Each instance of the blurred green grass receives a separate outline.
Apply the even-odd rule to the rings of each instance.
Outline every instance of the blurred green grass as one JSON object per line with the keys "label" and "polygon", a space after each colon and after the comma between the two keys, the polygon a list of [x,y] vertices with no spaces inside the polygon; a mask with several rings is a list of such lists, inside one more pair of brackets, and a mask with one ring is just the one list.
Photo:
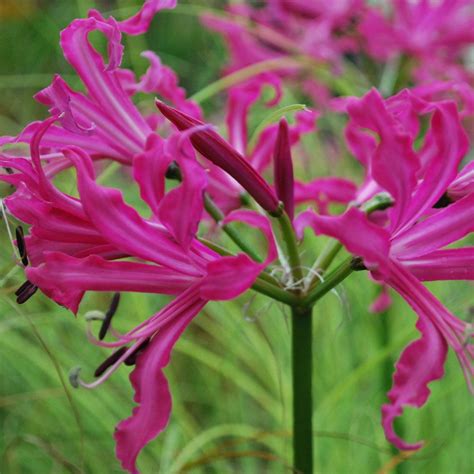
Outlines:
{"label": "blurred green grass", "polygon": [[[248,294],[230,303],[210,303],[178,342],[166,372],[172,389],[174,405],[170,427],[146,448],[138,461],[143,473],[291,473],[289,337],[286,309],[261,297]],[[473,473],[474,408],[456,360],[451,353],[443,380],[432,386],[432,396],[425,409],[407,410],[400,427],[407,439],[426,439],[427,447],[403,462],[385,441],[380,424],[380,406],[384,402],[393,364],[404,345],[415,336],[413,312],[398,297],[386,315],[370,315],[366,309],[377,293],[364,274],[355,274],[334,293],[327,295],[315,309],[314,346],[315,434],[316,472],[333,474],[386,472],[439,474]],[[96,474],[122,472],[114,456],[113,426],[130,414],[133,404],[127,368],[122,368],[105,384],[95,391],[73,390],[67,382],[68,369],[81,364],[83,377],[89,379],[107,353],[87,343],[84,315],[88,309],[106,309],[111,295],[88,294],[77,319],[39,294],[22,307],[14,304],[13,292],[23,280],[20,269],[3,281],[0,290],[0,472],[10,474],[81,472]],[[58,32],[74,17],[95,5],[105,11],[139,5],[139,1],[93,2],[88,0],[31,2],[21,0],[16,12],[1,9],[0,30],[0,134],[16,134],[27,121],[45,116],[46,111],[32,100],[33,93],[48,83],[54,71],[72,75],[58,48]],[[184,86],[192,93],[216,79],[225,60],[221,39],[203,30],[195,16],[177,13],[161,13],[147,37],[127,40],[126,64],[142,72],[147,63],[137,58],[139,50],[152,48],[179,73]],[[155,296],[124,294],[116,320],[118,329],[128,329],[160,308],[167,299]],[[472,286],[463,283],[429,284],[445,304],[460,317],[467,318],[472,298]],[[4,225],[1,226],[0,275],[6,275],[14,265]],[[333,165],[321,159],[308,165],[312,175],[325,175]],[[123,185],[127,177],[117,173],[107,179],[108,184]],[[316,254],[323,242],[307,234],[310,249]],[[336,165],[347,176],[355,169],[346,163]],[[139,205],[137,197],[127,186],[127,201]],[[220,98],[206,105],[213,112]]]}

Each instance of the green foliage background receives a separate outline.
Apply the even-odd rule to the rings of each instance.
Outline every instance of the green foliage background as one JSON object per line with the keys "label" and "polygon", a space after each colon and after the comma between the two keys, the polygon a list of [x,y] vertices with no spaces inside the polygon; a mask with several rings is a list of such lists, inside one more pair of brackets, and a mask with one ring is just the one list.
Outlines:
{"label": "green foliage background", "polygon": [[[144,473],[280,473],[291,472],[289,348],[288,314],[284,308],[248,293],[234,302],[209,304],[178,342],[166,372],[173,392],[174,406],[170,427],[144,450],[138,463]],[[421,411],[407,410],[398,428],[409,440],[426,439],[427,447],[404,461],[385,441],[380,424],[380,409],[391,381],[393,364],[404,345],[416,335],[414,314],[398,296],[387,314],[373,315],[366,310],[378,291],[364,274],[354,274],[334,293],[327,295],[315,309],[314,339],[315,441],[317,473],[473,473],[474,408],[456,359],[451,353],[443,380],[432,387],[432,398]],[[130,414],[133,404],[127,368],[122,368],[105,384],[95,391],[73,390],[66,379],[69,369],[80,364],[83,377],[89,379],[107,352],[88,343],[83,315],[89,309],[106,309],[111,295],[97,294],[87,296],[77,318],[39,294],[22,307],[15,304],[13,293],[23,279],[20,269],[15,270],[4,224],[0,227],[0,472],[7,474],[82,472],[94,474],[122,472],[114,456],[113,426]],[[32,94],[49,83],[53,72],[62,72],[74,87],[80,86],[62,57],[58,42],[58,31],[91,7],[126,15],[139,1],[45,0],[0,1],[0,134],[16,134],[27,121],[45,116],[46,111],[32,100]],[[137,55],[142,49],[153,49],[178,72],[182,83],[192,94],[217,78],[225,60],[225,49],[219,37],[203,30],[196,16],[197,2],[187,9],[184,0],[177,11],[160,13],[146,38],[127,38],[125,63],[141,74],[147,63]],[[115,323],[123,330],[148,317],[167,301],[163,297],[129,294],[123,296]],[[458,315],[467,319],[472,298],[472,286],[458,282],[429,285],[449,308]],[[128,201],[141,206],[125,175],[117,173],[107,178],[108,184],[125,187]],[[330,165],[319,156],[309,166],[315,174],[325,175]],[[218,120],[217,112],[221,96],[205,104],[207,112]],[[308,235],[309,248],[316,254],[323,242]],[[342,175],[354,174],[350,162],[337,165]],[[202,2],[204,6],[222,7],[222,2]],[[317,151],[317,140],[308,144]],[[72,186],[66,175],[63,186]],[[2,197],[10,191],[1,187]]]}

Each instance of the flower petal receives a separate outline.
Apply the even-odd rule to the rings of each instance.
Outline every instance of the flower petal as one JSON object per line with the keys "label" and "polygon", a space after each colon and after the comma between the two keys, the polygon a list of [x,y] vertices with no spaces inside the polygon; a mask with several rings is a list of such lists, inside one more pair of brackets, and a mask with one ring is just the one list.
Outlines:
{"label": "flower petal", "polygon": [[131,207],[125,204],[122,194],[119,190],[98,186],[86,165],[90,161],[84,153],[77,149],[65,149],[63,154],[72,160],[78,171],[78,187],[84,209],[91,221],[105,239],[128,254],[147,260],[155,262],[172,269],[193,275],[201,274],[188,256],[164,229],[145,220]]}
{"label": "flower petal", "polygon": [[420,280],[423,281],[448,280],[474,280],[474,247],[466,247],[462,248],[448,249],[435,251],[416,258],[405,260],[399,262]]}
{"label": "flower petal", "polygon": [[369,221],[364,213],[355,208],[349,208],[343,215],[332,217],[320,216],[309,210],[302,213],[295,220],[295,228],[299,236],[302,236],[304,228],[308,226],[312,228],[316,234],[323,234],[337,239],[352,253],[363,258],[368,269],[376,269],[384,273],[388,270],[388,257],[390,245],[389,240],[389,233],[385,230],[375,225]]}
{"label": "flower petal", "polygon": [[203,195],[207,185],[207,177],[203,168],[195,160],[183,158],[179,162],[182,178],[182,183],[176,188],[168,192],[161,201],[158,211],[158,215],[160,222],[164,224],[176,240],[183,248],[187,250],[195,236],[203,213]]}
{"label": "flower petal", "polygon": [[[118,423],[114,436],[116,443],[116,453],[124,469],[134,474],[138,474],[136,463],[137,456],[145,445],[159,434],[168,424],[172,403],[168,383],[163,373],[163,369],[169,362],[171,350],[179,337],[191,321],[207,303],[198,297],[195,289],[190,289],[177,298],[160,312],[172,313],[172,318],[158,330],[147,347],[137,358],[136,366],[131,374],[130,379],[135,391],[134,401],[139,405],[133,409],[132,416]],[[184,305],[179,305],[184,298],[190,300]]]}
{"label": "flower petal", "polygon": [[415,225],[408,230],[394,237],[392,244],[392,253],[400,258],[405,259],[422,255],[434,251],[460,239],[469,233],[474,231],[474,193],[440,210],[425,220]]}
{"label": "flower petal", "polygon": [[[117,24],[121,32],[131,35],[139,35],[145,33],[148,29],[155,14],[161,10],[166,9],[171,9],[176,8],[177,0],[146,0],[140,10],[133,16],[125,20],[117,22]],[[96,10],[89,10],[89,16],[104,21],[103,16]]]}
{"label": "flower petal", "polygon": [[44,257],[44,261],[40,266],[27,268],[26,273],[29,280],[37,286],[51,298],[58,303],[72,310],[77,310],[75,298],[69,298],[77,292],[92,291],[126,291],[165,294],[178,294],[188,287],[194,280],[190,277],[169,269],[157,266],[127,261],[111,262],[95,255],[84,258],[76,258],[57,252],[47,252]]}
{"label": "flower petal", "polygon": [[393,427],[393,420],[402,414],[404,406],[410,405],[419,408],[425,404],[430,394],[427,384],[444,376],[444,364],[447,352],[447,345],[444,339],[434,325],[428,320],[419,318],[416,326],[423,337],[413,342],[405,349],[396,365],[396,370],[393,381],[393,386],[388,395],[390,403],[382,406],[382,422],[387,440],[401,450],[415,450],[421,447],[422,443],[410,444],[400,439],[396,434]]}

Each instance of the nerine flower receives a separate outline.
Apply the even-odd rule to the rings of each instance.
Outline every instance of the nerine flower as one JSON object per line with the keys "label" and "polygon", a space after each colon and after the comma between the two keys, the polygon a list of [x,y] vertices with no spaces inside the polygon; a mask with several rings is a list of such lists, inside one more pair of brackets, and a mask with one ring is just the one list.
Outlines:
{"label": "nerine flower", "polygon": [[[132,72],[121,68],[123,49],[121,42],[121,32],[138,35],[146,30],[154,14],[164,8],[173,8],[177,1],[149,0],[135,16],[118,23],[112,16],[106,20],[96,11],[90,11],[89,18],[75,20],[61,32],[60,42],[65,58],[74,69],[85,87],[86,93],[73,91],[60,76],[56,75],[50,85],[35,95],[36,100],[48,107],[52,115],[60,114],[60,125],[52,125],[43,137],[42,145],[45,149],[41,159],[50,161],[46,173],[56,173],[71,163],[60,154],[60,149],[69,145],[77,145],[89,153],[93,159],[111,159],[130,166],[135,155],[144,150],[148,136],[155,132],[157,118],[143,116],[130,97],[137,92],[144,92],[158,94],[197,117],[201,115],[199,107],[191,101],[187,100],[184,90],[178,86],[176,76],[173,71],[162,64],[157,56],[151,51],[144,52],[143,56],[150,61],[150,67],[138,83]],[[0,144],[30,142],[40,123],[32,122],[16,137],[3,137]],[[90,42],[89,34],[96,31],[102,33],[107,40],[108,64]]]}
{"label": "nerine flower", "polygon": [[[175,299],[156,314],[110,343],[91,337],[97,345],[118,349],[95,371],[98,378],[94,383],[76,382],[92,389],[107,379],[122,363],[136,365],[131,375],[137,405],[131,417],[119,424],[116,431],[117,455],[125,469],[137,473],[136,459],[142,447],[164,429],[170,416],[171,396],[162,369],[167,365],[173,345],[179,336],[209,300],[224,300],[234,298],[251,286],[259,274],[277,255],[270,225],[266,218],[251,211],[239,211],[227,216],[224,224],[238,220],[260,229],[267,238],[269,245],[268,256],[263,263],[254,262],[245,254],[223,257],[196,240],[196,231],[203,212],[203,194],[207,186],[207,175],[184,143],[175,147],[173,158],[179,166],[182,183],[165,194],[163,185],[167,167],[157,162],[155,153],[143,153],[134,164],[134,175],[142,197],[150,207],[152,219],[145,219],[123,201],[122,192],[96,184],[92,158],[78,147],[67,147],[62,150],[64,157],[72,162],[77,170],[79,198],[74,198],[58,190],[43,172],[39,157],[39,144],[55,117],[38,126],[32,140],[32,163],[18,157],[8,164],[17,171],[10,175],[2,175],[2,179],[17,186],[17,191],[5,201],[9,211],[19,219],[31,225],[31,235],[24,240],[32,262],[26,269],[27,280],[57,302],[76,313],[85,291],[130,291],[176,295]],[[155,148],[163,143],[150,143],[150,150]]]}
{"label": "nerine flower", "polygon": [[397,0],[390,3],[390,15],[385,14],[378,5],[367,9],[359,26],[359,30],[364,37],[368,52],[377,59],[386,60],[398,55],[405,54],[417,60],[420,64],[418,75],[429,81],[433,81],[433,75],[444,78],[447,72],[450,78],[458,79],[462,76],[466,77],[466,70],[459,67],[458,62],[466,50],[474,41],[474,33],[472,27],[474,16],[473,6],[471,0],[443,0],[439,1],[411,0]]}
{"label": "nerine flower", "polygon": [[[395,203],[386,213],[389,222],[379,225],[371,222],[361,210],[351,206],[342,216],[331,217],[321,216],[307,210],[297,218],[296,225],[300,232],[306,226],[312,227],[317,234],[324,234],[340,240],[350,252],[361,257],[375,279],[391,287],[405,299],[418,315],[417,327],[422,337],[411,343],[403,352],[396,366],[393,387],[388,395],[390,402],[382,408],[383,424],[387,439],[401,449],[418,449],[421,443],[411,444],[399,439],[393,429],[393,419],[401,415],[405,405],[421,407],[429,397],[428,383],[443,376],[443,367],[449,345],[456,353],[471,391],[474,374],[472,334],[469,324],[455,317],[423,286],[422,281],[445,280],[474,280],[474,247],[451,248],[446,246],[461,239],[474,230],[474,194],[468,191],[459,200],[442,208],[433,208],[456,177],[459,165],[467,150],[467,139],[459,120],[455,105],[451,102],[426,103],[404,92],[385,102],[375,90],[360,99],[353,99],[347,108],[350,116],[349,136],[359,157],[365,159],[369,173],[365,189],[389,192]],[[423,144],[417,153],[413,148],[418,132],[418,115],[431,114],[431,122]]]}

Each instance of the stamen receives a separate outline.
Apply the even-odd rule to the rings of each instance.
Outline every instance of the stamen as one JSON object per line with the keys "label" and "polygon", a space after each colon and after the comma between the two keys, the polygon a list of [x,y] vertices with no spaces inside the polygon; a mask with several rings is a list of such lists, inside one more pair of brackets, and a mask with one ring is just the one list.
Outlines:
{"label": "stamen", "polygon": [[14,174],[14,172],[12,168],[8,167],[3,167],[7,173],[7,174],[12,175],[10,174]]}
{"label": "stamen", "polygon": [[128,347],[124,346],[123,346],[113,353],[101,364],[97,368],[94,373],[94,377],[99,377],[111,366],[120,359],[120,358],[128,349]]}
{"label": "stamen", "polygon": [[16,301],[19,305],[24,303],[34,295],[38,289],[38,287],[27,280],[27,281],[23,283],[20,287],[15,293],[17,297]]}
{"label": "stamen", "polygon": [[150,337],[148,337],[137,347],[135,351],[130,354],[124,361],[125,365],[130,366],[134,365],[136,364],[136,360],[139,354],[149,345],[150,341]]}
{"label": "stamen", "polygon": [[120,300],[120,293],[116,292],[113,297],[109,308],[107,311],[99,332],[99,340],[103,340],[105,337],[110,326],[112,318],[115,314],[117,310]]}
{"label": "stamen", "polygon": [[25,267],[29,264],[28,259],[26,245],[24,238],[24,232],[22,226],[18,226],[15,230],[17,247],[20,255],[21,262],[22,262]]}

